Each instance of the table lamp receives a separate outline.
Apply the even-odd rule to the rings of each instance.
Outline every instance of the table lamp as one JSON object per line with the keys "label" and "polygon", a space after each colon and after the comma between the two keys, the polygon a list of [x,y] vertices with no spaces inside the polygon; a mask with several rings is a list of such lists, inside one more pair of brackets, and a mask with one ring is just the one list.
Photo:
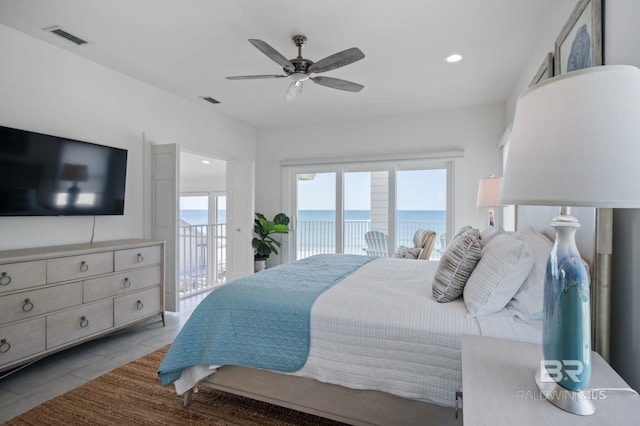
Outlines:
{"label": "table lamp", "polygon": [[495,177],[493,174],[488,177],[480,179],[478,187],[477,206],[479,208],[488,208],[488,216],[489,218],[488,223],[489,227],[495,227],[494,211],[494,207],[502,207],[506,205],[499,202],[499,198],[502,181],[502,177]]}
{"label": "table lamp", "polygon": [[548,261],[544,286],[543,347],[544,358],[535,377],[538,387],[548,400],[564,410],[581,415],[589,415],[595,413],[595,405],[588,390],[591,373],[591,331],[589,274],[575,244],[575,234],[580,224],[570,213],[570,206],[582,206],[614,208],[640,208],[640,69],[630,66],[600,66],[563,74],[530,88],[520,96],[517,103],[509,151],[503,179],[500,201],[509,204],[560,206],[560,214],[551,221],[556,233],[556,239]]}

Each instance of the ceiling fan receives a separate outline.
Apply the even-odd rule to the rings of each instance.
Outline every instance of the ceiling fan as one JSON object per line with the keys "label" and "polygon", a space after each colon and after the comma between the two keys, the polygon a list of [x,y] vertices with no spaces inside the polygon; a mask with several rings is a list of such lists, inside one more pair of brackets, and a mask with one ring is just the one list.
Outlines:
{"label": "ceiling fan", "polygon": [[294,99],[301,93],[304,80],[310,80],[317,84],[336,89],[353,92],[358,92],[365,87],[360,84],[332,77],[316,76],[312,77],[311,74],[321,73],[345,66],[364,58],[364,53],[359,49],[355,47],[336,53],[316,62],[302,57],[302,49],[308,39],[302,35],[297,35],[292,37],[293,44],[298,48],[298,54],[296,58],[289,60],[264,41],[255,39],[248,39],[251,44],[282,67],[285,74],[264,75],[231,76],[225,78],[232,80],[278,78],[288,77],[293,81],[288,88],[286,98],[289,101]]}

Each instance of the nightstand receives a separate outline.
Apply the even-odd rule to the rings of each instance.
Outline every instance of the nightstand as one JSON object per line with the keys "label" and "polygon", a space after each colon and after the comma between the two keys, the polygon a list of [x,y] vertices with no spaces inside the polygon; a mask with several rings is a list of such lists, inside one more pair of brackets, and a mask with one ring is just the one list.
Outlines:
{"label": "nightstand", "polygon": [[[580,416],[566,412],[544,400],[534,380],[534,375],[542,359],[542,345],[536,344],[469,335],[464,335],[462,340],[463,412],[464,426],[483,425],[600,425],[640,425],[640,397],[630,392],[616,390],[594,391],[596,411],[592,416]],[[590,389],[630,388],[628,384],[608,365],[600,355],[594,352],[592,356],[592,377],[589,385]]]}

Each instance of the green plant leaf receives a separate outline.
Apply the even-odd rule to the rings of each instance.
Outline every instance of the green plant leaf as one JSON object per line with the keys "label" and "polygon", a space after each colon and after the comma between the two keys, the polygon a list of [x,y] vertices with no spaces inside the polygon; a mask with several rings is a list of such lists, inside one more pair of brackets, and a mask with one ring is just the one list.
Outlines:
{"label": "green plant leaf", "polygon": [[289,224],[290,220],[284,213],[279,213],[274,217],[273,222],[280,225],[285,225],[285,226]]}
{"label": "green plant leaf", "polygon": [[272,228],[271,227],[272,232],[277,233],[288,233],[289,231],[289,229],[287,225],[283,224],[274,224]]}
{"label": "green plant leaf", "polygon": [[273,221],[269,221],[263,214],[256,212],[254,222],[254,232],[259,237],[252,240],[252,245],[256,257],[267,258],[272,252],[278,254],[277,248],[281,246],[281,242],[272,238],[270,235],[278,233],[283,234],[290,232],[288,227],[289,219],[285,214],[280,213],[275,216]]}

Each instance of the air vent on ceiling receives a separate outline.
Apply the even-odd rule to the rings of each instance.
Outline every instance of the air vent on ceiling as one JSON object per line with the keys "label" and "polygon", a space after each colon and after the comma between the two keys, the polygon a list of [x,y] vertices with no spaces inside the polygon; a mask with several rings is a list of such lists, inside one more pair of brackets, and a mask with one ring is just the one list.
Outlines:
{"label": "air vent on ceiling", "polygon": [[211,97],[207,96],[201,96],[200,98],[204,100],[213,104],[218,104],[221,102]]}
{"label": "air vent on ceiling", "polygon": [[44,31],[47,31],[74,43],[77,45],[87,44],[88,42],[85,40],[72,34],[58,26],[50,26],[52,27],[43,28]]}

